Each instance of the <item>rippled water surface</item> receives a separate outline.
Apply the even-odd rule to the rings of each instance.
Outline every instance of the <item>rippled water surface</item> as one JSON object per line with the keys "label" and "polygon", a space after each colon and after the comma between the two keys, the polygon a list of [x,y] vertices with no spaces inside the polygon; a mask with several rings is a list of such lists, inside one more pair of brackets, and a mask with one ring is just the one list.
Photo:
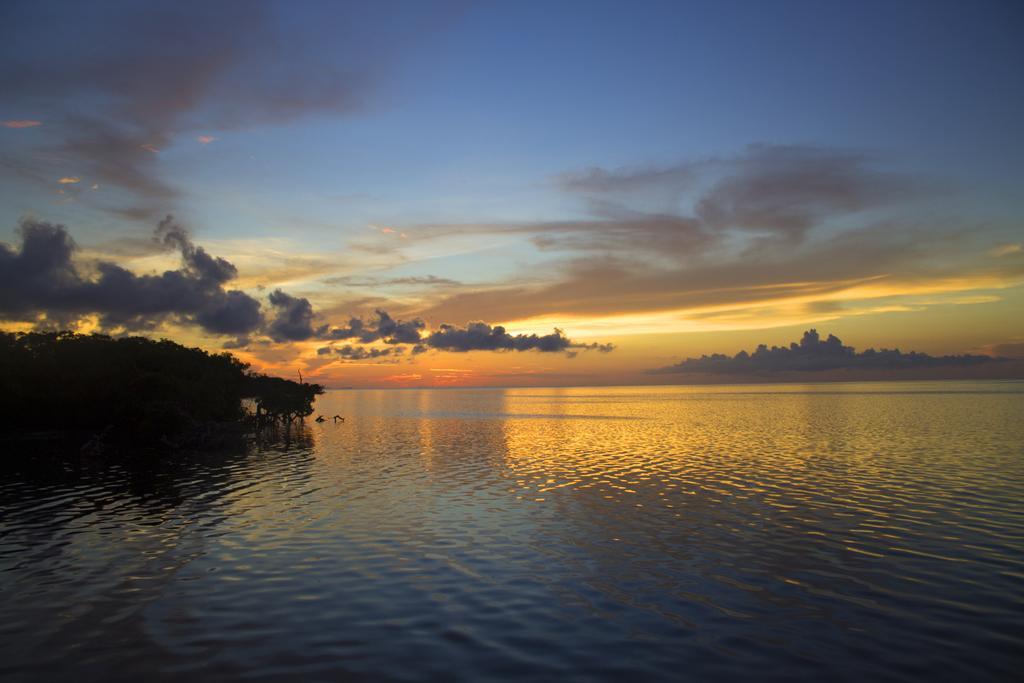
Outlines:
{"label": "rippled water surface", "polygon": [[776,679],[1000,680],[1024,669],[1024,384],[959,382],[705,388],[335,391],[320,398],[318,413],[346,415],[345,424],[309,423],[292,442],[150,464],[42,460],[7,451],[0,486],[0,678],[9,679],[147,680],[245,677],[281,680],[394,679]]}

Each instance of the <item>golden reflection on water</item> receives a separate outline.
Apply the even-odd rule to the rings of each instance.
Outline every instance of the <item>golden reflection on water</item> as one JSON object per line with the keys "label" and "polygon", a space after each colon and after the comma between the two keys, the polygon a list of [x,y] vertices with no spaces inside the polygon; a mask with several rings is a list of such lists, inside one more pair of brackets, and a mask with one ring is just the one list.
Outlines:
{"label": "golden reflection on water", "polygon": [[[373,435],[386,429],[398,443],[416,442],[415,453],[433,482],[446,485],[445,503],[455,504],[459,496],[499,487],[519,501],[557,506],[566,523],[594,531],[588,518],[599,519],[610,530],[641,513],[660,521],[687,516],[699,523],[747,526],[753,520],[808,536],[827,536],[850,551],[873,557],[901,551],[900,536],[925,528],[960,504],[957,493],[989,477],[993,467],[1020,470],[1020,461],[1005,443],[1024,443],[1020,422],[1020,401],[1008,400],[999,384],[919,383],[894,385],[858,384],[759,387],[640,387],[605,389],[584,388],[376,392],[335,392],[326,400],[326,411],[346,410]],[[348,437],[360,444],[371,436],[358,426]],[[952,540],[963,520],[957,520],[945,537]]]}

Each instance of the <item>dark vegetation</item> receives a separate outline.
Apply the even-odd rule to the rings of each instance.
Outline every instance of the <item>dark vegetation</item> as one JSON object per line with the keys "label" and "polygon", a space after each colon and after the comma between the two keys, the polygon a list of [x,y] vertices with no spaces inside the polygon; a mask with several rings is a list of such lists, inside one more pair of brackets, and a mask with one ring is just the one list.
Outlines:
{"label": "dark vegetation", "polygon": [[228,353],[213,354],[166,340],[156,341],[139,337],[117,338],[57,331],[53,333],[0,333],[0,430],[7,434],[58,433],[77,435],[83,442],[97,447],[113,443],[144,446],[216,447],[226,438],[264,427],[284,427],[312,413],[312,403],[323,387],[249,372],[249,366]]}

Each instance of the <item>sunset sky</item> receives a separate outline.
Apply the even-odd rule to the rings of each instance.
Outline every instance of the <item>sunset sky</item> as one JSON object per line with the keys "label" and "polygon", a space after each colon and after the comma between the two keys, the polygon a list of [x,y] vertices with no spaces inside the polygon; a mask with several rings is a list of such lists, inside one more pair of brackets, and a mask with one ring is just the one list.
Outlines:
{"label": "sunset sky", "polygon": [[790,343],[812,326],[858,349],[894,347],[933,354],[1024,355],[1024,4],[1017,2],[678,2],[290,3],[0,3],[0,326],[7,330],[64,329],[145,334],[232,353],[269,372],[341,386],[560,385],[662,382],[679,378],[650,372],[702,354]]}

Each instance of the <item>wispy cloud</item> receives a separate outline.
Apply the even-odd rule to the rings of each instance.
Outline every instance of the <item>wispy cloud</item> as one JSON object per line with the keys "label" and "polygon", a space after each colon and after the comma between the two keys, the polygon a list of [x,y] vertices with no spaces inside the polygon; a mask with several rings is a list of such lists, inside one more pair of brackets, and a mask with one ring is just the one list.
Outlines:
{"label": "wispy cloud", "polygon": [[[164,2],[111,6],[67,2],[58,11],[28,2],[7,8],[4,22],[17,26],[20,40],[0,44],[0,79],[4,84],[4,100],[35,101],[52,113],[58,138],[48,139],[49,150],[88,168],[88,176],[131,192],[136,203],[127,208],[154,218],[166,209],[179,190],[163,177],[156,152],[171,145],[179,135],[190,133],[205,145],[215,140],[219,131],[287,122],[310,114],[346,115],[367,107],[399,40],[437,8],[408,8],[391,16],[388,23],[367,32],[365,15],[343,4],[306,7],[307,12],[323,12],[322,22],[337,28],[330,49],[303,47],[275,16],[278,10],[271,2],[228,0],[214,3]],[[10,129],[40,124],[32,120],[9,120],[2,123]],[[61,50],[26,49],[25,45],[42,45],[61,41]]]}
{"label": "wispy cloud", "polygon": [[[815,146],[750,145],[743,153],[731,157],[682,162],[674,166],[607,169],[596,167],[555,177],[554,186],[559,189],[584,196],[584,218],[510,223],[432,224],[411,226],[405,231],[411,243],[474,235],[522,236],[544,251],[601,252],[617,255],[639,253],[664,259],[696,258],[713,251],[749,243],[754,238],[770,239],[791,245],[804,240],[810,230],[856,214],[893,207],[919,198],[935,190],[936,182],[885,169],[879,161],[861,153]],[[662,191],[669,200],[652,203],[646,193],[652,190]]]}
{"label": "wispy cloud", "polygon": [[1017,254],[1024,252],[1024,245],[1017,243],[1011,243],[1007,244],[1003,244],[993,248],[988,253],[992,256],[997,258]]}
{"label": "wispy cloud", "polygon": [[1024,254],[1012,254],[996,260],[980,260],[973,256],[971,230],[937,229],[885,223],[788,246],[771,243],[743,251],[712,254],[673,266],[628,255],[576,258],[550,266],[552,278],[537,285],[513,283],[455,293],[413,310],[427,319],[470,319],[475,316],[511,322],[557,316],[582,318],[668,311],[684,316],[704,311],[778,303],[803,304],[888,298],[902,294],[920,295],[1004,287],[1024,281]]}
{"label": "wispy cloud", "polygon": [[926,190],[926,184],[921,179],[890,171],[879,170],[873,159],[859,153],[805,146],[753,145],[742,156],[724,162],[726,173],[697,201],[696,212],[705,224],[715,229],[733,229],[768,232],[797,237],[816,225],[849,214],[880,207],[916,196]]}
{"label": "wispy cloud", "polygon": [[[523,239],[557,257],[530,271],[534,278],[462,290],[405,309],[428,319],[565,320],[669,312],[692,318],[729,315],[735,323],[741,315],[765,316],[770,308],[813,313],[815,307],[857,299],[885,299],[903,294],[938,294],[1007,286],[1024,280],[1024,265],[1015,243],[1003,245],[989,252],[998,262],[983,260],[985,234],[965,221],[921,216],[918,203],[943,188],[939,180],[889,170],[881,160],[858,152],[811,146],[752,145],[736,156],[684,162],[674,166],[589,169],[556,177],[555,187],[585,196],[586,218],[558,221],[423,225],[408,228],[411,242],[494,235]],[[650,210],[644,193],[652,188],[674,192],[676,209],[667,212]],[[894,310],[900,301],[845,308],[836,315],[869,310]]]}
{"label": "wispy cloud", "polygon": [[983,349],[987,354],[997,357],[1015,359],[1024,359],[1024,341],[1012,341],[1000,343],[992,344]]}
{"label": "wispy cloud", "polygon": [[364,277],[356,276],[340,276],[324,278],[321,282],[328,285],[341,285],[349,287],[368,288],[376,288],[402,286],[413,287],[457,287],[463,284],[457,280],[431,275],[412,276],[385,278]]}
{"label": "wispy cloud", "polygon": [[6,120],[2,121],[2,126],[6,128],[17,129],[22,129],[36,127],[42,125],[42,122],[37,120],[19,119],[14,120]]}
{"label": "wispy cloud", "polygon": [[589,194],[620,194],[661,188],[679,192],[688,188],[697,180],[700,163],[685,163],[676,165],[656,167],[623,167],[609,170],[601,167],[592,167],[579,171],[573,171],[562,173],[554,178],[555,185],[565,191]]}

